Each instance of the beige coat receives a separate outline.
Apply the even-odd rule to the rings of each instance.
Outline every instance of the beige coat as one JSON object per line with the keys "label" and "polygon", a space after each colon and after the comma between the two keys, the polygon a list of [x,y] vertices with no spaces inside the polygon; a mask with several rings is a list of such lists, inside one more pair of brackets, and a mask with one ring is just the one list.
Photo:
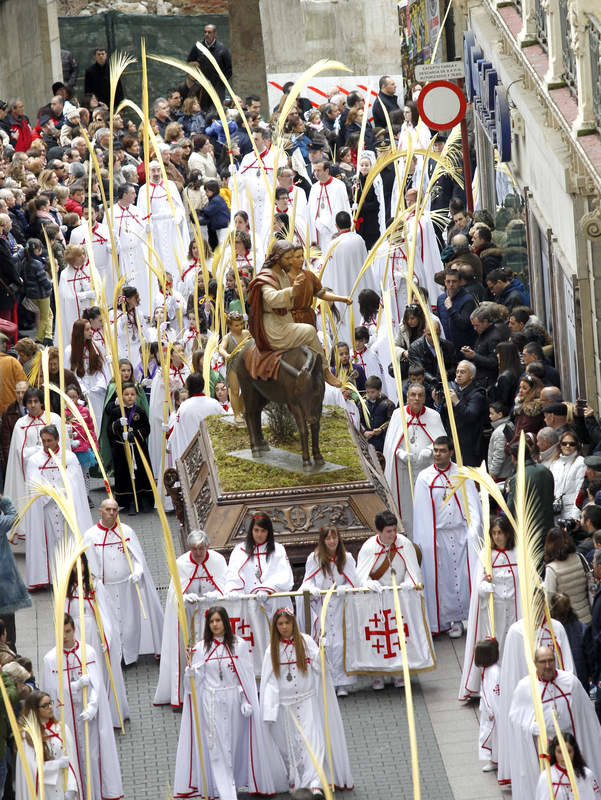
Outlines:
{"label": "beige coat", "polygon": [[546,592],[549,596],[555,593],[562,593],[568,595],[573,609],[579,620],[586,624],[591,623],[591,611],[588,598],[586,577],[581,558],[575,553],[571,553],[565,561],[553,561],[546,565],[544,583]]}

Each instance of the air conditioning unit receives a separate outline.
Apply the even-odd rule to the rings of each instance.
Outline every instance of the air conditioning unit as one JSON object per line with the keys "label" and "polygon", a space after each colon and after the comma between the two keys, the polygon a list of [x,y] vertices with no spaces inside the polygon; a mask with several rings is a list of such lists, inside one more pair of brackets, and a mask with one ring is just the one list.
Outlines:
{"label": "air conditioning unit", "polygon": [[525,128],[524,121],[523,117],[517,108],[513,106],[510,110],[511,128],[512,134],[518,136],[523,137],[525,134]]}

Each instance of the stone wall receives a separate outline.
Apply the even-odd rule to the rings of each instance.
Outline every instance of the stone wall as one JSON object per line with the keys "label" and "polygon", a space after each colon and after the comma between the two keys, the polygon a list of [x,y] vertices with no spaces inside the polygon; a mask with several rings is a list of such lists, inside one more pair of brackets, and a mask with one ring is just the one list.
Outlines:
{"label": "stone wall", "polygon": [[229,13],[229,0],[91,0],[58,0],[59,16],[92,16],[103,11],[114,10],[124,13],[149,13],[162,15],[220,13]]}

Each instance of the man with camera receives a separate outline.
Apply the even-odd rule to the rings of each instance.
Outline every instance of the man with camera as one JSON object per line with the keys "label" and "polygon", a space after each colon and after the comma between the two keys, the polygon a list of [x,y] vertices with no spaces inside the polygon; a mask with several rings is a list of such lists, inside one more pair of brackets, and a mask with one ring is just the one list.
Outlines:
{"label": "man with camera", "polygon": [[[460,444],[463,464],[469,466],[477,466],[481,463],[483,455],[483,429],[488,420],[488,406],[485,391],[475,380],[477,371],[475,365],[468,361],[464,360],[457,364],[455,379],[450,386],[450,394],[458,437]],[[448,410],[442,390],[436,391],[432,394],[446,429],[450,436],[451,429]]]}

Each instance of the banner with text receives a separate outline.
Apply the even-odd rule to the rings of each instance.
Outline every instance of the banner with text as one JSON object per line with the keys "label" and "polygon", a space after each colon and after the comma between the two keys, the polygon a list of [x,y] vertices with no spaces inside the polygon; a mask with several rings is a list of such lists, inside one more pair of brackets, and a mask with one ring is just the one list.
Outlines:
{"label": "banner with text", "polygon": [[[380,593],[369,592],[353,594],[351,602],[346,602],[344,619],[345,661],[344,666],[347,674],[360,673],[390,673],[402,671],[403,666],[392,589],[385,589]],[[398,591],[401,613],[403,618],[409,668],[413,671],[424,671],[435,668],[436,663],[432,641],[425,611],[423,592],[412,589]]]}

